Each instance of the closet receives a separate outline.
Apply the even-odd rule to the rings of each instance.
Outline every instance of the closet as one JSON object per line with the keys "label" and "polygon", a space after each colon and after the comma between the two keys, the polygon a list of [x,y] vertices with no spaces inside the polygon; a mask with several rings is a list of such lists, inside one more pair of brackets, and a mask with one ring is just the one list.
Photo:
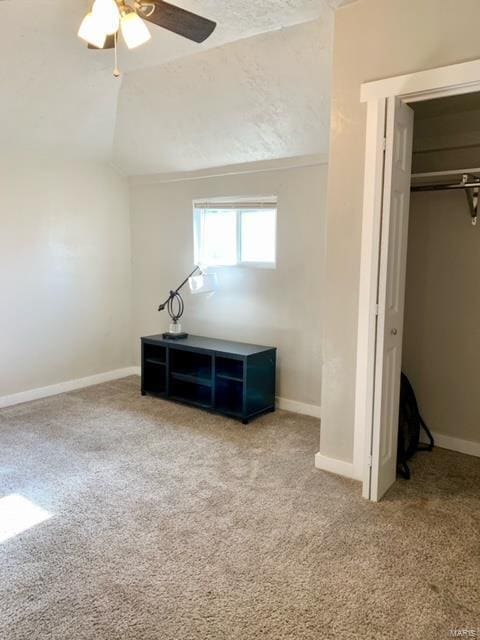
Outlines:
{"label": "closet", "polygon": [[480,457],[480,220],[477,225],[477,213],[480,190],[480,94],[467,94],[411,104],[415,114],[411,199],[410,204],[402,368],[409,378],[415,391],[422,415],[434,434],[437,446]]}

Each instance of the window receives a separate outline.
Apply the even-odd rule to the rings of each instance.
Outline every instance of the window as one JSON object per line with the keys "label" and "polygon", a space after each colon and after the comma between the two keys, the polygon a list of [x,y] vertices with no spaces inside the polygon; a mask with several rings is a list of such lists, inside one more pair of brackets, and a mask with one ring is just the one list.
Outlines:
{"label": "window", "polygon": [[194,241],[195,263],[204,266],[224,266],[245,265],[274,268],[276,263],[276,221],[277,205],[275,199],[270,198],[254,201],[243,200],[229,201],[224,199],[205,202],[194,202]]}

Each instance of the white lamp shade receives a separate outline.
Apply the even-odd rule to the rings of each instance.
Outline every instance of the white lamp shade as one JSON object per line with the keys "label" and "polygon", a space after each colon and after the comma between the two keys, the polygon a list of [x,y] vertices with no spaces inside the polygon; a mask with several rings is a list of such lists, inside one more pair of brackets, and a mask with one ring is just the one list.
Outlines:
{"label": "white lamp shade", "polygon": [[213,274],[204,274],[193,276],[189,278],[189,284],[190,290],[192,294],[203,294],[212,293],[216,291],[217,285],[217,276],[214,272]]}
{"label": "white lamp shade", "polygon": [[92,9],[92,13],[104,30],[107,35],[112,35],[118,31],[120,23],[120,15],[118,7],[115,0],[95,0]]}
{"label": "white lamp shade", "polygon": [[151,35],[143,20],[134,12],[129,12],[122,16],[121,21],[121,31],[128,48],[133,49],[147,42],[151,37]]}
{"label": "white lamp shade", "polygon": [[106,33],[99,21],[92,13],[88,13],[83,20],[78,31],[78,36],[89,44],[102,49],[106,40]]}

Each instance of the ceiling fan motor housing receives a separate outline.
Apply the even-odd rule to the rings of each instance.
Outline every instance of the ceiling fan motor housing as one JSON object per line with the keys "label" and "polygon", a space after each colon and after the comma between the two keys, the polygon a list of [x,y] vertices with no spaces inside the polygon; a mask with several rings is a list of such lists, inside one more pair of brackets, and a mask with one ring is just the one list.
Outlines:
{"label": "ceiling fan motor housing", "polygon": [[[137,0],[114,0],[122,17],[127,17],[131,13],[135,13],[144,20],[197,43],[203,42],[212,34],[216,27],[216,23],[213,21],[176,6],[163,0],[146,1],[144,2]],[[96,49],[100,48],[105,49],[113,48],[114,44],[111,38],[107,38],[104,47],[96,47],[94,43],[90,43],[89,48]]]}

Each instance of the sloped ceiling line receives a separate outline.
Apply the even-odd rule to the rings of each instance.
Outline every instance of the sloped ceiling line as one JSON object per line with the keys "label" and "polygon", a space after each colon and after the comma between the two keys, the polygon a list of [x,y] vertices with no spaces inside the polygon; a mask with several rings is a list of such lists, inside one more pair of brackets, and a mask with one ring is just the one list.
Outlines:
{"label": "sloped ceiling line", "polygon": [[[111,53],[90,51],[74,36],[89,0],[4,0],[0,2],[0,81],[2,88],[0,120],[10,124],[0,130],[0,147],[8,158],[36,155],[61,160],[72,158],[112,161],[124,172],[134,174],[184,170],[292,155],[324,152],[324,125],[328,118],[329,72],[333,8],[339,3],[335,0],[261,0],[177,0],[178,5],[218,21],[219,26],[212,37],[200,46],[153,26],[151,43],[134,51],[118,51],[124,75],[122,83],[112,78],[113,60]],[[231,93],[223,105],[221,96]],[[220,136],[211,124],[216,120]]]}

